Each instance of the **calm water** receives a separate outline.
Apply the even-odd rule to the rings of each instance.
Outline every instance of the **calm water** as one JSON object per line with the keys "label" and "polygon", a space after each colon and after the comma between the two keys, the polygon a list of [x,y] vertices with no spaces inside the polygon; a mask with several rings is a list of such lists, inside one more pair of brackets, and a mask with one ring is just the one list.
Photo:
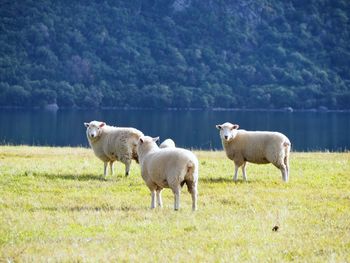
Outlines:
{"label": "calm water", "polygon": [[0,144],[14,144],[65,146],[88,146],[83,123],[93,120],[102,120],[109,124],[119,126],[129,126],[134,127],[153,137],[160,136],[162,142],[166,138],[172,138],[179,147],[202,149],[223,149],[215,125],[228,121],[239,124],[242,129],[253,130],[279,131],[287,135],[292,142],[293,150],[298,151],[312,151],[319,150],[342,151],[350,149],[350,113],[334,112],[296,112],[290,113],[284,112],[246,111],[178,111],[124,110],[60,110],[55,112],[36,110],[10,110],[0,109]]}

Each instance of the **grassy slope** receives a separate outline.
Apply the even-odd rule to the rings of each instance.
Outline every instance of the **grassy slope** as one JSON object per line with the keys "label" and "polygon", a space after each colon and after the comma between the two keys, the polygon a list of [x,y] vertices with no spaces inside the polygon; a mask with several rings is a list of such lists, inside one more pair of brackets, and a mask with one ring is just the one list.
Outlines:
{"label": "grassy slope", "polygon": [[[271,165],[249,165],[247,169],[249,183],[240,182],[236,184],[232,183],[233,165],[221,152],[197,152],[200,161],[199,210],[192,214],[190,196],[183,188],[181,199],[181,208],[179,212],[173,212],[173,195],[167,188],[163,193],[164,209],[150,210],[150,195],[140,176],[139,167],[133,163],[130,178],[123,178],[124,166],[118,162],[115,175],[102,180],[102,163],[94,157],[91,150],[80,148],[57,148],[0,146],[0,260],[31,261],[76,261],[126,260],[149,261],[234,261],[272,261],[276,262],[293,260],[313,262],[324,261],[350,261],[350,153],[292,153],[290,183],[283,184],[278,170]],[[276,233],[271,230],[274,225],[280,225]]]}

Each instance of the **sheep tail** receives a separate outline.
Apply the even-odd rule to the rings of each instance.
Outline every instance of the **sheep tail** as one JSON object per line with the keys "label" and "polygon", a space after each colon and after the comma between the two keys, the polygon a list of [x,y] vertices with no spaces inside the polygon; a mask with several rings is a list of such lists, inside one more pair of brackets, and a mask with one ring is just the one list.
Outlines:
{"label": "sheep tail", "polygon": [[287,157],[288,156],[290,151],[291,145],[290,141],[287,139],[287,140],[282,143],[284,144],[282,144],[285,149],[285,153]]}
{"label": "sheep tail", "polygon": [[193,176],[195,169],[195,164],[191,161],[190,160],[187,164],[187,168],[186,177],[191,176],[189,177],[193,177]]}
{"label": "sheep tail", "polygon": [[291,145],[292,144],[288,141],[284,141],[283,144],[284,147],[290,147]]}
{"label": "sheep tail", "polygon": [[284,159],[283,161],[286,166],[288,176],[289,174],[289,158],[291,146],[291,144],[289,140],[287,140],[283,142],[284,150]]}
{"label": "sheep tail", "polygon": [[194,162],[190,160],[187,164],[185,178],[185,180],[181,182],[181,187],[185,184],[186,184],[189,192],[191,193],[195,182],[194,181],[194,176],[195,171],[196,167]]}
{"label": "sheep tail", "polygon": [[139,162],[139,160],[137,152],[137,143],[135,142],[133,142],[131,148],[132,146],[132,156],[131,156],[133,160],[135,160],[138,164]]}
{"label": "sheep tail", "polygon": [[133,132],[131,137],[130,140],[132,141],[130,141],[132,149],[132,156],[131,156],[133,160],[135,160],[138,164],[139,162],[139,160],[137,152],[137,145],[140,135],[135,132]]}
{"label": "sheep tail", "polygon": [[132,159],[136,161],[138,164],[139,162],[139,160],[138,155],[136,149],[133,149],[132,152]]}

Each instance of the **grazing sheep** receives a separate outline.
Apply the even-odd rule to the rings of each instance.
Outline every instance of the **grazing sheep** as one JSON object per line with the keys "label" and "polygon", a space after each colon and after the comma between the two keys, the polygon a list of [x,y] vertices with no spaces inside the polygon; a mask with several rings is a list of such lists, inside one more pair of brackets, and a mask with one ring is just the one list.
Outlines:
{"label": "grazing sheep", "polygon": [[175,142],[171,139],[169,138],[165,140],[159,145],[159,148],[169,148],[169,147],[173,148],[177,147],[175,146]]}
{"label": "grazing sheep", "polygon": [[259,164],[264,164],[271,163],[281,170],[283,180],[287,182],[289,178],[289,157],[291,144],[288,138],[283,134],[276,132],[252,131],[238,130],[239,125],[227,122],[220,125],[216,125],[216,128],[220,130],[220,135],[222,142],[222,144],[228,158],[234,161],[235,165],[234,181],[237,181],[238,169],[242,166],[243,177],[245,181],[247,180],[246,171],[246,162],[249,162]]}
{"label": "grazing sheep", "polygon": [[184,149],[171,147],[160,149],[155,142],[160,138],[152,138],[148,136],[144,136],[139,139],[137,148],[141,169],[141,175],[151,192],[151,208],[156,208],[156,198],[160,207],[162,207],[162,203],[161,192],[163,188],[171,188],[175,196],[174,209],[178,211],[180,204],[180,191],[182,186],[186,183],[188,190],[191,194],[192,200],[192,209],[194,212],[197,208],[197,193],[198,171],[198,161],[195,155],[190,151]]}
{"label": "grazing sheep", "polygon": [[115,127],[106,125],[106,123],[97,121],[92,121],[89,123],[83,123],[87,128],[86,132],[89,143],[93,150],[96,156],[104,162],[104,175],[106,178],[107,172],[107,168],[108,162],[110,165],[110,171],[113,176],[113,165],[114,161],[119,161],[125,164],[125,175],[128,176],[132,159],[136,160],[138,163],[138,158],[136,148],[138,140],[144,134],[138,130],[133,128]]}

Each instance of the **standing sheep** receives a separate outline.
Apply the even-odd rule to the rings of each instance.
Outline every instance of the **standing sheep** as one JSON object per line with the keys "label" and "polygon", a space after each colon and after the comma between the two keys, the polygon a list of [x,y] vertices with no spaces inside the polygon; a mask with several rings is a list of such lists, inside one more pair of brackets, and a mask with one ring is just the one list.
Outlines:
{"label": "standing sheep", "polygon": [[238,130],[239,125],[227,122],[220,125],[216,125],[216,128],[220,130],[220,135],[222,142],[222,144],[228,158],[234,161],[235,165],[234,181],[237,181],[238,169],[242,166],[243,177],[245,181],[247,181],[246,170],[246,162],[249,162],[259,164],[264,164],[271,163],[281,170],[283,180],[287,182],[289,178],[289,159],[291,144],[288,138],[283,134],[276,132],[252,131]]}
{"label": "standing sheep", "polygon": [[85,127],[87,128],[86,132],[88,141],[94,152],[96,156],[104,162],[104,175],[106,178],[107,172],[107,168],[108,162],[110,165],[110,171],[113,176],[113,165],[114,161],[119,161],[125,164],[125,175],[128,176],[132,159],[136,160],[138,163],[138,158],[136,150],[137,143],[139,139],[144,134],[138,130],[133,128],[115,127],[106,125],[106,123],[97,121],[92,121],[89,123],[84,123]]}
{"label": "standing sheep", "polygon": [[159,145],[159,148],[169,148],[169,147],[173,148],[177,147],[175,146],[175,142],[171,139],[169,138],[165,140]]}
{"label": "standing sheep", "polygon": [[194,212],[197,208],[197,193],[198,171],[198,161],[195,155],[190,151],[184,149],[172,147],[161,149],[157,146],[156,141],[160,138],[152,138],[148,136],[144,136],[139,139],[137,151],[139,157],[142,177],[151,192],[151,207],[152,209],[156,207],[156,198],[160,207],[162,207],[162,203],[161,192],[163,188],[171,188],[175,196],[174,203],[174,209],[178,210],[180,206],[180,191],[182,186],[186,183],[188,190],[191,194],[192,200],[192,209]]}

